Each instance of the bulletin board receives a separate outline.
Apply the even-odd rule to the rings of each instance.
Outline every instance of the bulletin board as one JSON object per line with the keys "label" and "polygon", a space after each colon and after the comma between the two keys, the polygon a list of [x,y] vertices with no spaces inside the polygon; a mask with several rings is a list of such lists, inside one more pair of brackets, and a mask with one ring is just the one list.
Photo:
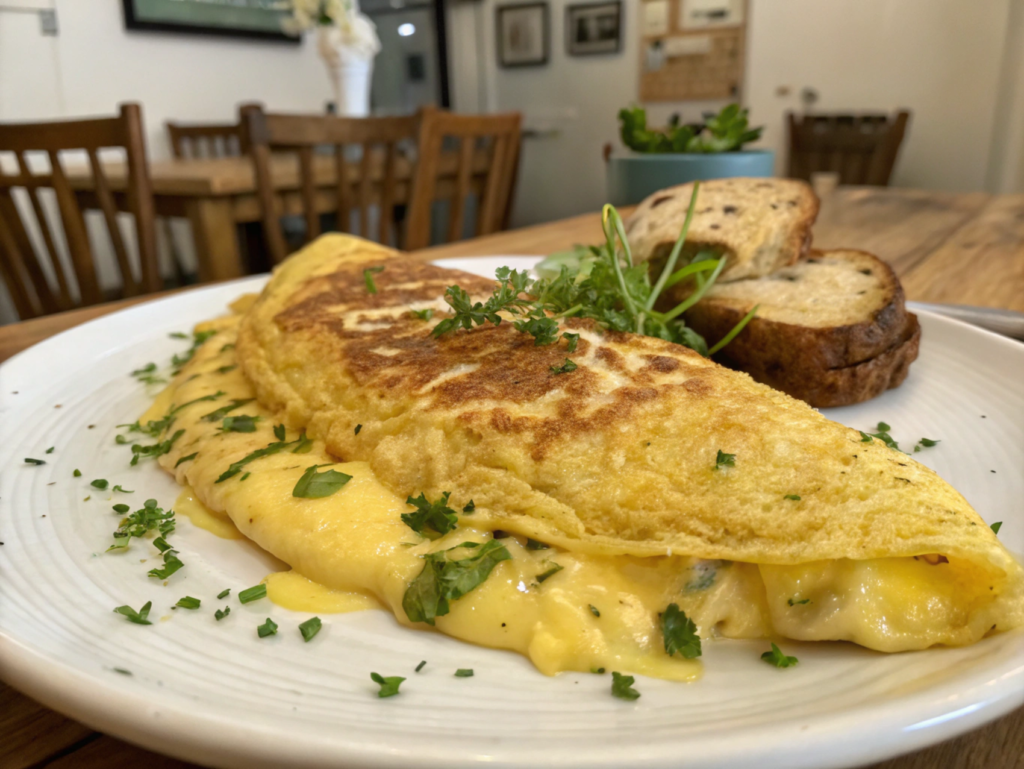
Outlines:
{"label": "bulletin board", "polygon": [[639,28],[641,38],[640,101],[647,102],[728,99],[739,99],[742,88],[746,47],[747,0],[641,0]]}

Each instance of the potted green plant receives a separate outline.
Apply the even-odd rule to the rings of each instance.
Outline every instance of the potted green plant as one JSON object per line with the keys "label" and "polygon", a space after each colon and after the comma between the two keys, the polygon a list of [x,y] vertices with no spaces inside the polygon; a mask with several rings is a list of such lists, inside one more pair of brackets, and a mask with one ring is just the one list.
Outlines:
{"label": "potted green plant", "polygon": [[701,123],[683,125],[676,119],[663,129],[648,128],[646,112],[641,106],[620,110],[619,115],[622,142],[628,150],[625,154],[609,156],[607,164],[608,196],[613,205],[629,205],[637,203],[658,190],[696,180],[731,177],[766,177],[774,175],[774,154],[771,150],[744,150],[745,145],[760,138],[763,127],[750,128],[746,109],[741,109],[738,104],[730,104]]}

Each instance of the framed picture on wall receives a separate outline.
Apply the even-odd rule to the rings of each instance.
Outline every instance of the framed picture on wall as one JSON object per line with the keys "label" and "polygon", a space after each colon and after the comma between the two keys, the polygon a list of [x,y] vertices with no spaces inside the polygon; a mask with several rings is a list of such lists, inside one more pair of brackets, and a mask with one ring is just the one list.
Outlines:
{"label": "framed picture on wall", "polygon": [[499,64],[504,67],[539,66],[547,63],[549,52],[549,21],[548,4],[544,2],[498,6],[496,10],[497,16],[497,41]]}
{"label": "framed picture on wall", "polygon": [[125,26],[127,30],[186,33],[251,38],[298,44],[302,37],[285,35],[280,22],[291,14],[291,4],[285,0],[232,0],[226,3],[207,0],[123,0]]}
{"label": "framed picture on wall", "polygon": [[566,11],[566,33],[568,53],[573,56],[615,53],[621,50],[622,36],[622,5],[620,0],[608,2],[568,5]]}

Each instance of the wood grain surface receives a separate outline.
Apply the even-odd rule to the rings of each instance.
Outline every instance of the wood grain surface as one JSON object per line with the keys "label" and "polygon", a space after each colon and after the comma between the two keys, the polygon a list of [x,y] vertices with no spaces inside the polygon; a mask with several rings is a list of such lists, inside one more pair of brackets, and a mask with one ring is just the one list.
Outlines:
{"label": "wood grain surface", "polygon": [[[953,194],[909,190],[839,188],[824,198],[814,238],[815,248],[846,247],[870,250],[893,265],[911,300],[967,304],[1024,311],[1024,195],[992,196],[983,193]],[[0,682],[0,769],[76,769],[145,767],[149,769],[179,769],[196,766],[152,753],[90,729],[49,710]],[[871,769],[1024,769],[1024,707],[973,732],[932,747],[876,765]],[[410,258],[424,259],[505,254],[545,254],[581,243],[597,243],[601,237],[599,214],[587,215],[416,252]],[[65,329],[153,297],[143,297],[55,315],[32,321],[0,327],[0,361]]]}

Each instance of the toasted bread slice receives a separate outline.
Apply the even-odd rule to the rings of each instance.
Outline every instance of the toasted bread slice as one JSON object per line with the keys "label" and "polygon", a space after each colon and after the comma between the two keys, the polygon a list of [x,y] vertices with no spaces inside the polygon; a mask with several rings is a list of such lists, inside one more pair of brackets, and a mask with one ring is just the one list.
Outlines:
{"label": "toasted bread slice", "polygon": [[[729,178],[701,182],[693,218],[688,234],[684,253],[692,254],[707,247],[723,253],[728,261],[719,282],[764,276],[783,266],[793,264],[805,254],[811,240],[811,227],[818,213],[818,200],[810,186],[803,181],[767,178]],[[661,190],[645,199],[628,219],[625,228],[635,260],[656,262],[666,257],[679,236],[690,203],[693,187],[692,183]]]}
{"label": "toasted bread slice", "polygon": [[725,335],[754,305],[759,305],[757,316],[727,348],[729,358],[743,368],[758,360],[769,362],[775,367],[798,370],[802,367],[830,369],[852,366],[868,360],[891,348],[903,334],[906,318],[904,291],[891,268],[873,255],[856,250],[812,251],[809,258],[763,277],[716,285],[686,316],[686,322],[712,344]]}

